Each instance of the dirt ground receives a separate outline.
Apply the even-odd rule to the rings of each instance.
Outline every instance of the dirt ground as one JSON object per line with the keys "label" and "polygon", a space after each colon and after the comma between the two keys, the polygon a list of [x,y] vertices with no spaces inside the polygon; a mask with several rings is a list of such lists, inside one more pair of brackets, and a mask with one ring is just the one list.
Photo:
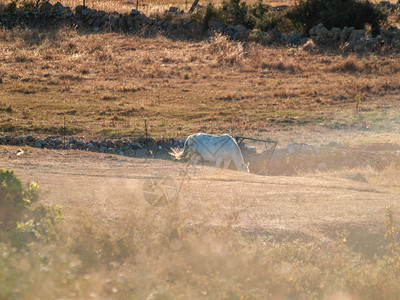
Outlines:
{"label": "dirt ground", "polygon": [[123,226],[124,217],[133,209],[150,211],[154,217],[162,213],[163,208],[150,206],[143,197],[143,185],[146,179],[153,178],[157,179],[169,175],[175,180],[177,188],[181,187],[178,200],[181,212],[189,224],[205,223],[211,226],[222,226],[230,224],[250,235],[266,235],[277,240],[305,240],[325,242],[333,242],[345,238],[353,250],[359,250],[369,255],[375,254],[377,250],[376,245],[384,240],[384,225],[385,207],[391,205],[396,215],[398,211],[399,194],[395,191],[376,184],[358,182],[333,176],[329,173],[315,174],[307,174],[300,176],[261,176],[217,169],[204,166],[195,168],[189,167],[188,172],[184,172],[186,164],[182,163],[151,159],[140,159],[79,151],[55,151],[26,148],[23,155],[16,156],[18,148],[10,146],[0,146],[0,165],[4,168],[13,170],[24,184],[34,181],[40,185],[40,200],[51,205],[62,205],[66,219],[72,220],[83,215],[89,215],[98,221],[116,228]]}

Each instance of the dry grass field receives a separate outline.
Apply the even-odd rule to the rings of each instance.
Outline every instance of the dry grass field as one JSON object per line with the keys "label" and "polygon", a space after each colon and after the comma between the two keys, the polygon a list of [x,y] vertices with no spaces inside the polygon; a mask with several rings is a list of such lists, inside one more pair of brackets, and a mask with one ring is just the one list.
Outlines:
{"label": "dry grass field", "polygon": [[[144,119],[149,125],[151,134],[156,137],[184,137],[193,132],[204,131],[212,133],[228,132],[232,122],[234,129],[250,135],[269,136],[300,129],[301,134],[290,132],[290,136],[295,136],[320,133],[320,139],[332,132],[331,136],[349,134],[342,130],[360,131],[364,134],[387,133],[397,134],[399,122],[399,85],[400,62],[398,53],[345,54],[340,52],[310,53],[298,48],[279,48],[233,42],[218,36],[205,41],[173,41],[161,36],[150,38],[110,33],[91,34],[79,33],[71,29],[64,28],[57,31],[43,32],[28,29],[2,30],[0,34],[0,77],[0,130],[4,132],[31,132],[35,134],[60,134],[65,117],[69,133],[89,137],[126,137],[144,135]],[[356,95],[360,96],[359,112],[355,113]]]}
{"label": "dry grass field", "polygon": [[[65,219],[55,227],[56,238],[29,243],[27,249],[18,251],[12,242],[0,243],[0,299],[201,299],[400,299],[400,247],[398,241],[400,171],[393,166],[379,171],[369,167],[299,173],[292,176],[262,176],[206,167],[189,168],[186,174],[184,163],[151,159],[139,159],[113,155],[70,150],[48,150],[25,147],[23,155],[17,155],[18,147],[0,146],[0,167],[14,171],[24,184],[34,181],[40,185],[40,203],[51,206],[61,205]],[[82,32],[69,28],[45,31],[18,28],[11,30],[0,29],[0,131],[2,135],[18,135],[61,136],[65,117],[68,135],[86,138],[133,138],[144,134],[144,120],[148,123],[150,136],[183,138],[195,132],[228,133],[232,125],[235,133],[278,140],[281,147],[288,142],[327,143],[334,141],[358,147],[378,142],[400,143],[400,53],[385,49],[372,53],[345,53],[339,50],[278,47],[231,41],[221,36],[195,41],[179,41],[160,36],[150,38],[127,34]],[[181,188],[178,199],[164,208],[149,206],[142,193],[146,179],[159,179],[169,174]],[[96,9],[128,11],[136,6],[134,2],[98,2],[86,3]],[[160,1],[145,6],[146,13],[157,13],[172,5],[185,6],[185,2],[169,3]],[[348,176],[359,172],[367,179],[367,183],[349,180]],[[19,226],[20,233],[29,234],[29,224]],[[388,222],[389,212],[385,207],[391,207],[395,223]],[[288,4],[275,1],[273,5]]]}

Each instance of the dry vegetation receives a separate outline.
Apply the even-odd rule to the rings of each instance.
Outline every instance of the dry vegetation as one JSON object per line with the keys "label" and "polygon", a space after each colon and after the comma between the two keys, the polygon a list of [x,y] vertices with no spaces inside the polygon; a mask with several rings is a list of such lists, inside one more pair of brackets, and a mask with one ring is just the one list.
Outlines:
{"label": "dry vegetation", "polygon": [[[91,34],[79,33],[72,29],[64,28],[43,33],[33,29],[1,30],[0,35],[0,78],[0,131],[7,132],[59,133],[65,115],[69,132],[89,136],[133,136],[143,134],[144,120],[149,121],[151,134],[155,136],[174,136],[183,137],[192,132],[203,131],[218,133],[227,131],[232,121],[234,127],[248,134],[265,136],[299,128],[305,133],[341,129],[375,131],[392,133],[398,130],[399,83],[398,79],[400,72],[399,53],[352,54],[308,52],[300,48],[284,48],[264,47],[257,44],[243,44],[218,36],[205,41],[173,41],[161,36],[149,38],[111,33]],[[359,112],[354,114],[356,95],[360,96]]]}
{"label": "dry vegetation", "polygon": [[[147,15],[155,15],[163,12],[173,6],[177,7],[181,10],[187,11],[192,5],[193,1],[189,0],[177,0],[175,1],[167,0],[114,0],[90,0],[85,2],[87,6],[94,9],[108,11],[129,12],[133,9],[136,9],[137,3],[139,10]],[[271,1],[264,1],[264,3],[274,6],[283,5],[295,5],[295,0],[273,0]],[[73,9],[76,5],[83,4],[83,1],[62,0],[61,3],[65,6],[69,6]],[[206,6],[209,2],[218,7],[222,2],[222,0],[210,0],[205,1],[200,1],[198,5]],[[7,3],[10,1],[4,0],[0,0],[0,3]],[[247,3],[255,3],[257,0],[251,0]],[[53,4],[58,1],[49,1]]]}
{"label": "dry vegetation", "polygon": [[[183,164],[71,151],[49,151],[25,147],[23,155],[17,156],[15,147],[1,146],[0,166],[13,170],[26,182],[39,182],[41,203],[63,206],[65,219],[56,229],[59,240],[31,243],[27,249],[19,251],[10,243],[0,242],[0,298],[37,299],[336,299],[398,299],[400,294],[399,257],[396,229],[385,225],[385,206],[391,205],[398,221],[399,170],[393,167],[380,171],[369,168],[347,169],[306,174],[289,177],[264,177],[204,167],[190,174],[181,191],[179,201],[166,208],[151,208],[142,197],[143,179],[170,174],[179,182]],[[359,53],[325,52],[314,49],[267,47],[251,43],[241,44],[219,36],[200,41],[174,41],[161,36],[150,38],[112,33],[87,33],[68,28],[48,31],[29,29],[0,30],[0,131],[4,134],[61,135],[65,116],[68,134],[89,137],[129,137],[143,135],[145,119],[153,136],[184,137],[194,132],[227,133],[232,123],[237,133],[278,139],[280,143],[293,142],[323,143],[337,141],[357,146],[379,142],[399,143],[400,69],[400,54],[395,52]],[[136,3],[128,2],[93,2],[88,5],[98,9],[129,11]],[[358,183],[345,178],[357,172],[361,173],[370,183]],[[173,4],[156,2],[147,12],[163,10]]]}
{"label": "dry vegetation", "polygon": [[[206,167],[191,170],[182,187],[179,200],[165,208],[156,208],[146,204],[141,192],[144,179],[169,174],[179,183],[184,165],[165,161],[135,159],[75,151],[53,151],[25,148],[25,155],[16,156],[16,148],[2,146],[0,164],[12,170],[27,183],[33,180],[39,183],[41,203],[53,206],[62,205],[65,218],[55,229],[58,240],[38,241],[30,245],[27,250],[18,251],[9,244],[0,244],[0,278],[1,296],[23,299],[41,298],[58,299],[261,299],[397,299],[400,293],[399,258],[396,230],[400,211],[397,204],[399,172],[391,167],[379,173],[369,168],[312,174],[300,174],[294,177],[265,177]],[[360,171],[371,183],[360,183],[345,179],[346,175]],[[385,224],[385,206],[393,205],[394,223]]]}

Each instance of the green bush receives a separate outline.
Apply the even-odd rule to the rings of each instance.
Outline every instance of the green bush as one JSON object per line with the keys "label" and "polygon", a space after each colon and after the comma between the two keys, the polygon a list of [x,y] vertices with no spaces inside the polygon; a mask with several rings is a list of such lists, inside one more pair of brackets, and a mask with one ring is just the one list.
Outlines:
{"label": "green bush", "polygon": [[15,176],[13,171],[2,169],[0,172],[0,241],[5,240],[11,243],[11,245],[17,249],[27,249],[29,244],[37,240],[45,241],[58,240],[58,232],[55,227],[58,222],[63,219],[63,215],[61,207],[57,206],[53,207],[41,205],[34,209],[30,209],[30,204],[39,199],[39,187],[36,183],[32,182],[27,190],[24,189],[20,180]]}
{"label": "green bush", "polygon": [[3,11],[6,13],[14,14],[17,10],[22,11],[38,11],[41,6],[45,1],[46,0],[13,0],[4,6]]}
{"label": "green bush", "polygon": [[388,15],[377,6],[374,6],[370,1],[356,0],[300,0],[299,4],[287,13],[287,17],[292,21],[295,26],[306,34],[307,34],[311,28],[321,23],[328,29],[335,27],[343,28],[345,26],[350,27],[352,26],[356,29],[364,29],[368,23],[371,27],[371,32],[374,36],[379,34],[380,26],[387,21]]}
{"label": "green bush", "polygon": [[15,1],[13,1],[11,2],[6,4],[2,9],[2,13],[9,14],[15,14],[15,13],[17,10],[17,5]]}
{"label": "green bush", "polygon": [[32,183],[30,188],[26,193],[24,190],[21,181],[15,176],[13,171],[2,169],[0,171],[0,229],[8,229],[13,226],[14,226],[17,221],[19,221],[22,215],[31,202],[37,199],[37,195],[38,187],[35,183]]}
{"label": "green bush", "polygon": [[8,237],[13,247],[19,250],[24,249],[28,249],[30,243],[37,241],[47,242],[59,240],[60,236],[59,232],[55,226],[63,219],[63,213],[60,206],[50,207],[42,204],[31,212],[31,216],[32,218],[24,222],[19,222],[16,227],[9,232]]}
{"label": "green bush", "polygon": [[212,3],[208,3],[206,7],[206,9],[203,20],[205,26],[207,26],[208,21],[212,20],[213,19],[217,19],[218,17],[218,11],[214,6]]}
{"label": "green bush", "polygon": [[203,19],[204,24],[207,25],[209,20],[215,19],[227,24],[234,25],[242,25],[249,29],[258,29],[262,31],[268,31],[274,29],[284,32],[289,31],[293,29],[291,22],[286,17],[286,13],[272,10],[271,6],[264,4],[262,0],[260,0],[254,4],[248,4],[239,0],[224,0],[220,8],[215,8],[210,2],[206,8]]}
{"label": "green bush", "polygon": [[221,16],[223,21],[229,24],[235,25],[239,25],[240,24],[249,27],[248,13],[249,9],[248,5],[244,2],[240,3],[240,0],[229,0],[229,2],[225,0],[222,3],[222,7],[220,11]]}

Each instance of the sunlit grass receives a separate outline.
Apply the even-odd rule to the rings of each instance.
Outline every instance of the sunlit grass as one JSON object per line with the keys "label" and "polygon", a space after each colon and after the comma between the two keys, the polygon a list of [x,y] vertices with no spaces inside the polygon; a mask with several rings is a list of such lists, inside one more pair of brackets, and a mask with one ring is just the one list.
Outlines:
{"label": "sunlit grass", "polygon": [[[112,33],[89,34],[83,35],[67,27],[47,32],[31,29],[0,30],[2,88],[0,92],[0,122],[3,126],[3,132],[23,133],[23,128],[48,128],[61,126],[65,116],[67,126],[78,129],[86,136],[97,135],[105,128],[113,128],[122,132],[140,132],[147,121],[154,136],[186,136],[197,131],[205,131],[213,133],[226,133],[231,126],[249,134],[257,134],[302,126],[304,131],[317,126],[321,130],[349,130],[358,129],[367,130],[369,135],[375,132],[395,132],[399,126],[398,121],[396,92],[400,87],[397,79],[400,69],[396,52],[389,56],[366,56],[361,59],[351,56],[357,65],[356,73],[349,73],[341,67],[345,58],[336,58],[324,53],[312,55],[299,49],[273,48],[250,43],[241,43],[218,36],[198,42],[188,41],[174,41],[162,36],[150,38]],[[360,95],[359,110],[355,111],[355,95]],[[367,68],[379,60],[379,68]]]}

